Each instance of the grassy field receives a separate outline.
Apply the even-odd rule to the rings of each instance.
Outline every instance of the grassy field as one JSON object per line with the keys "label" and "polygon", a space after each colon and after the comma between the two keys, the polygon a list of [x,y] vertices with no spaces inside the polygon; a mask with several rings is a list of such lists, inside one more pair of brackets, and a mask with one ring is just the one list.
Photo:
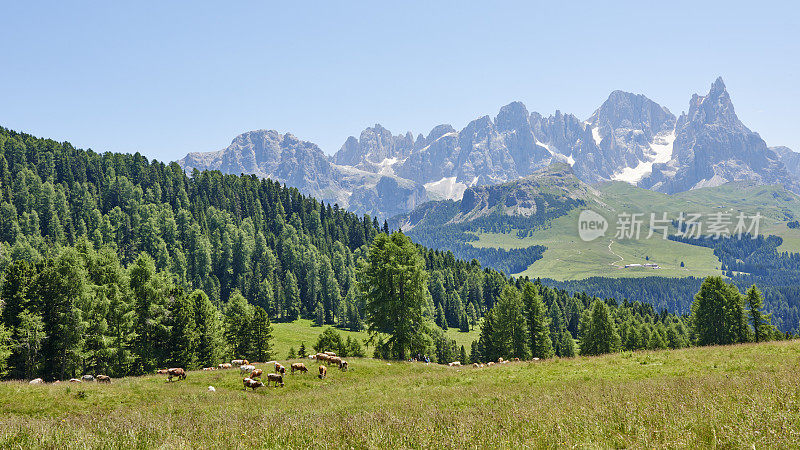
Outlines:
{"label": "grassy field", "polygon": [[[272,323],[273,331],[273,353],[278,358],[285,358],[292,346],[297,351],[304,341],[307,352],[311,353],[318,337],[327,327],[313,326],[313,321],[306,319],[299,319],[292,322],[278,322]],[[367,332],[354,332],[338,329],[337,330],[345,340],[349,337],[360,340],[363,345],[368,336]],[[366,355],[372,356],[372,347],[365,346]]]}
{"label": "grassy field", "polygon": [[[0,382],[0,448],[305,448],[309,447],[364,448],[433,447],[439,448],[532,447],[763,448],[796,448],[800,442],[800,341],[774,343],[688,349],[675,351],[622,353],[598,357],[516,363],[480,369],[361,359],[351,361],[351,371],[332,370],[325,381],[310,374],[287,376],[286,387],[243,392],[239,371],[190,372],[186,381],[167,383],[162,375],[116,379],[112,385],[83,384],[31,385],[21,382]],[[214,385],[217,392],[207,392],[208,385]]]}
{"label": "grassy field", "polygon": [[[477,247],[512,248],[523,248],[533,245],[544,245],[547,249],[542,258],[531,265],[521,275],[559,280],[576,280],[594,276],[615,277],[632,277],[653,276],[676,277],[720,275],[720,264],[711,249],[688,245],[655,237],[647,239],[650,214],[666,212],[669,218],[676,218],[679,212],[711,214],[717,212],[730,213],[734,218],[740,210],[749,215],[759,212],[764,216],[760,229],[760,234],[774,234],[783,237],[784,242],[778,250],[800,252],[800,230],[786,227],[787,219],[800,217],[800,200],[797,196],[771,186],[727,185],[667,195],[635,187],[626,183],[616,182],[599,185],[587,207],[607,217],[610,227],[605,236],[589,242],[581,241],[577,231],[580,208],[554,220],[549,228],[535,232],[532,236],[520,238],[514,233],[476,233],[479,239],[471,244]],[[641,228],[641,240],[620,240],[613,237],[617,216],[620,212],[644,214],[645,225]],[[657,263],[662,269],[624,268],[626,264],[642,264],[647,262]]]}
{"label": "grassy field", "polygon": [[[285,358],[292,347],[297,351],[301,343],[305,342],[307,352],[312,352],[313,346],[316,342],[319,335],[326,327],[313,326],[313,321],[305,319],[299,319],[293,322],[273,323],[273,353],[278,358]],[[457,328],[449,328],[445,333],[448,338],[455,340],[458,346],[464,346],[468,355],[472,341],[477,340],[480,333],[479,324],[467,333],[461,331]],[[343,339],[351,338],[360,340],[364,346],[366,356],[372,356],[374,347],[364,344],[369,334],[365,332],[352,332],[344,330],[336,329],[341,335]]]}

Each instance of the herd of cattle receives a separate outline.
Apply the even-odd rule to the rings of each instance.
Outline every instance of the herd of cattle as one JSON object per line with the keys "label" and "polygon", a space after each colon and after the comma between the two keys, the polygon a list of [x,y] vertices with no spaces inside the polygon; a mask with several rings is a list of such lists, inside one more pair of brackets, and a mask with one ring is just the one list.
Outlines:
{"label": "herd of cattle", "polygon": [[[96,377],[91,375],[85,375],[80,378],[72,378],[67,381],[73,383],[93,382],[104,383],[111,383],[111,378],[106,375],[97,375]],[[41,378],[37,378],[30,381],[29,384],[43,384],[46,382]],[[52,383],[57,384],[61,383],[61,381],[57,380]]]}
{"label": "herd of cattle", "polygon": [[[285,366],[276,361],[272,361],[264,364],[274,363],[275,372],[266,374],[266,385],[263,381],[264,371],[244,359],[237,359],[227,363],[222,363],[215,367],[204,367],[202,371],[210,371],[231,369],[238,366],[241,375],[246,375],[242,380],[244,389],[250,388],[254,390],[260,387],[269,386],[271,382],[274,387],[284,386]],[[343,360],[333,352],[324,352],[309,356],[309,358],[318,362],[319,379],[327,378],[327,367],[323,363],[336,367],[345,372],[349,366],[347,361]],[[167,375],[167,382],[171,382],[175,378],[182,380],[186,378],[186,371],[182,368],[159,369],[156,373]],[[290,372],[293,376],[296,372],[307,373],[308,369],[304,363],[297,362],[290,365]],[[209,391],[216,391],[210,385]]]}
{"label": "herd of cattle", "polygon": [[[491,361],[487,363],[474,363],[471,365],[475,368],[481,368],[489,366],[492,366],[496,364],[507,364],[511,362],[520,362],[520,358],[515,358],[512,360],[505,360],[501,356],[496,363]],[[462,366],[461,361],[454,361],[449,363],[448,362],[448,366],[453,367],[458,367]],[[535,357],[531,360],[537,361],[540,359]]]}
{"label": "herd of cattle", "polygon": [[[248,387],[254,390],[265,385],[262,381],[263,370],[243,359],[237,359],[227,363],[222,363],[215,367],[207,367],[201,370],[206,371],[223,370],[238,367],[241,374],[246,374],[242,381],[245,391]],[[327,377],[327,367],[323,363],[337,367],[343,371],[348,370],[348,362],[340,358],[333,352],[324,352],[309,356],[309,359],[316,360],[318,364],[318,376],[321,380]],[[275,373],[266,374],[267,379],[266,387],[273,383],[274,387],[284,386],[284,377],[286,373],[286,368],[276,360],[265,364],[274,363]],[[167,375],[167,382],[171,382],[175,378],[183,381],[187,376],[185,368],[158,369],[157,374]],[[102,383],[111,383],[111,377],[104,375],[85,375],[80,378],[73,378],[68,381],[72,383],[95,382]],[[293,376],[296,372],[307,373],[308,369],[302,361],[290,364],[290,372]],[[472,363],[473,368],[480,368],[495,365],[494,361],[486,363]],[[40,378],[30,380],[29,384],[45,384],[44,380]],[[460,361],[454,361],[447,364],[451,367],[458,367],[462,365]],[[505,360],[501,356],[496,364],[506,364],[513,361]],[[513,362],[519,362],[520,358],[514,358]],[[214,387],[209,387],[209,391],[214,391]],[[540,358],[532,358],[537,361]],[[55,385],[61,381],[55,381]]]}

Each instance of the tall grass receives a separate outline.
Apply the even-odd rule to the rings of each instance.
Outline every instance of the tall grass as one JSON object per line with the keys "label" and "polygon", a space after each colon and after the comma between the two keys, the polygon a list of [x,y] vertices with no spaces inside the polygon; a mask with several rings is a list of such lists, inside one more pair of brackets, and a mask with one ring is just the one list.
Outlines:
{"label": "tall grass", "polygon": [[[797,448],[800,441],[800,341],[655,352],[637,352],[594,357],[512,364],[477,369],[359,359],[352,361],[349,373],[331,369],[328,380],[319,380],[311,373],[286,377],[286,387],[243,392],[239,371],[191,372],[184,382],[165,383],[163,375],[115,380],[112,385],[55,385],[33,386],[20,382],[0,383],[0,446],[6,448],[269,448],[344,447],[367,448],[425,447],[449,448],[480,447],[703,447],[759,447]],[[218,392],[207,392],[207,385],[214,385]]]}

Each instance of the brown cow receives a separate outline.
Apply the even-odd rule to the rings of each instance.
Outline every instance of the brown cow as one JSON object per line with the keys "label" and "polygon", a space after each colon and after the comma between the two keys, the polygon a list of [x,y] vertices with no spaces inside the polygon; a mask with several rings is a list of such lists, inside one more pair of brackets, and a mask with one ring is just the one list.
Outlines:
{"label": "brown cow", "polygon": [[275,387],[277,387],[279,382],[281,387],[284,387],[283,376],[280,374],[271,373],[267,375],[268,382],[267,380],[267,385],[268,387],[270,382],[274,382]]}
{"label": "brown cow", "polygon": [[251,373],[250,378],[253,379],[257,378],[261,378],[263,371],[262,369],[254,369]]}
{"label": "brown cow", "polygon": [[201,370],[205,371],[211,371],[216,370],[216,367],[206,367]]}
{"label": "brown cow", "polygon": [[333,357],[329,357],[328,361],[330,365],[340,366],[342,360],[340,357],[334,356]]}
{"label": "brown cow", "polygon": [[307,373],[308,369],[306,367],[304,363],[294,363],[292,364],[291,365],[291,372],[292,376],[295,372],[295,371],[299,371],[305,373]]}
{"label": "brown cow", "polygon": [[275,362],[275,369],[276,373],[280,373],[282,376],[285,375],[285,371],[286,371],[284,366],[277,362]]}
{"label": "brown cow", "polygon": [[319,374],[318,376],[320,379],[324,379],[327,375],[327,370],[326,366],[320,365],[319,368]]}
{"label": "brown cow", "polygon": [[182,368],[169,368],[167,373],[168,377],[168,378],[167,382],[171,382],[173,377],[177,377],[180,381],[186,379],[186,373],[184,369]]}
{"label": "brown cow", "polygon": [[349,370],[348,369],[348,362],[344,360],[342,360],[339,364],[339,366],[340,370],[345,371]]}
{"label": "brown cow", "polygon": [[261,381],[250,379],[252,378],[244,378],[243,381],[244,389],[245,391],[248,387],[253,389],[251,390],[255,390],[259,387],[263,387],[264,385]]}
{"label": "brown cow", "polygon": [[68,381],[71,383],[81,383],[83,382],[79,379],[75,378],[72,378]]}
{"label": "brown cow", "polygon": [[168,374],[168,369],[158,369],[156,373],[159,374]]}
{"label": "brown cow", "polygon": [[327,351],[322,353],[328,356],[333,357],[337,356],[335,352]]}
{"label": "brown cow", "polygon": [[219,370],[220,369],[228,369],[232,368],[232,364],[228,363],[222,363],[218,365]]}
{"label": "brown cow", "polygon": [[515,359],[514,357],[514,362],[520,362],[520,358],[516,357]]}
{"label": "brown cow", "polygon": [[318,353],[315,355],[318,363],[326,362],[329,360],[330,356],[324,353]]}
{"label": "brown cow", "polygon": [[97,375],[96,380],[99,383],[111,383],[111,379],[109,376],[105,375]]}
{"label": "brown cow", "polygon": [[495,365],[495,363],[490,361],[490,362],[487,363],[487,366],[491,366]]}

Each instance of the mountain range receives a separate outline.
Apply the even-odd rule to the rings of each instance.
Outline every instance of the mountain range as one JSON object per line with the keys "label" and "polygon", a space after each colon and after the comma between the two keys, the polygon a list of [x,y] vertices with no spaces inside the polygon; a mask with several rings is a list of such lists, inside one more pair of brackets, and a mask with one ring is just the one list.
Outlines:
{"label": "mountain range", "polygon": [[514,102],[502,107],[495,117],[483,116],[472,121],[460,131],[449,125],[437,125],[427,135],[407,133],[396,135],[378,124],[363,130],[358,138],[351,135],[333,156],[328,156],[315,144],[272,130],[251,131],[237,136],[227,148],[214,152],[191,152],[178,162],[187,170],[216,169],[226,173],[246,173],[278,180],[329,203],[336,203],[357,213],[388,217],[407,212],[428,201],[446,199],[459,200],[469,187],[494,185],[524,178],[554,163],[567,163],[582,182],[621,181],[668,194],[721,185],[733,181],[746,181],[758,184],[780,184],[795,192],[800,192],[800,155],[785,147],[769,147],[759,135],[746,127],[737,117],[729,94],[722,79],[718,78],[705,96],[693,95],[686,112],[677,117],[666,108],[640,94],[616,91],[586,120],[558,111],[548,117],[529,111],[522,102]]}

